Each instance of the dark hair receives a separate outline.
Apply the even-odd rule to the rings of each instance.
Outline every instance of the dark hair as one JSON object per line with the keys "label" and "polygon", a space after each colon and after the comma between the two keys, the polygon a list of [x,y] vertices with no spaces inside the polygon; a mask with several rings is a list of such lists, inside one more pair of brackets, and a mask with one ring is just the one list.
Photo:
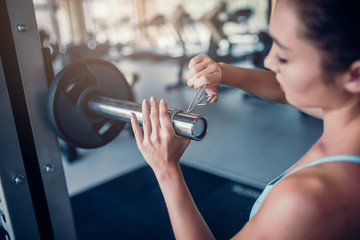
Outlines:
{"label": "dark hair", "polygon": [[323,70],[332,73],[338,73],[347,70],[354,61],[360,59],[360,19],[359,15],[360,5],[360,0],[288,0],[287,2],[294,4],[295,11],[299,18],[302,25],[299,30],[300,36],[310,41],[310,43],[321,51],[322,55]]}

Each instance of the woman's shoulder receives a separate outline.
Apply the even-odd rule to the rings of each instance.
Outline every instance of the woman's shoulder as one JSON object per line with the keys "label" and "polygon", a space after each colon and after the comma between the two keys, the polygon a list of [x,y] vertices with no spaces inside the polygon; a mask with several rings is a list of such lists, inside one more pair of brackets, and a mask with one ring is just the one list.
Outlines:
{"label": "woman's shoulder", "polygon": [[359,239],[360,235],[359,231],[360,227],[360,164],[356,164],[329,163],[303,169],[288,176],[278,182],[273,188],[265,199],[259,211],[254,217],[249,225],[266,232],[278,239],[286,238],[315,239],[342,239],[345,235],[347,239]]}
{"label": "woman's shoulder", "polygon": [[[296,216],[296,222],[297,228],[308,229],[311,233],[322,231],[333,236],[337,234],[348,234],[354,232],[359,232],[360,222],[360,164],[345,162],[333,162],[302,169],[302,170],[288,176],[279,182],[268,197],[270,207],[277,203],[279,211],[283,211],[284,217],[289,219]],[[346,220],[348,225],[343,225]],[[319,232],[319,238],[322,233]]]}
{"label": "woman's shoulder", "polygon": [[335,155],[331,156],[321,157],[314,161],[310,162],[306,162],[292,170],[288,175],[278,182],[277,191],[295,194],[299,194],[300,197],[306,197],[313,200],[325,198],[332,194],[352,195],[355,191],[359,197],[360,187],[360,157],[353,155]]}
{"label": "woman's shoulder", "polygon": [[333,190],[332,178],[328,174],[321,171],[315,167],[301,170],[290,175],[281,180],[277,183],[269,194],[264,202],[264,209],[268,204],[270,207],[276,205],[280,208],[279,211],[290,215],[295,215],[299,217],[297,220],[311,218],[315,220],[317,217],[322,215],[322,208],[324,208],[332,197],[331,197]]}
{"label": "woman's shoulder", "polygon": [[338,161],[340,162],[331,162],[310,167],[305,168],[290,175],[278,182],[277,186],[274,189],[274,195],[286,195],[285,200],[287,198],[299,201],[309,206],[315,207],[318,210],[316,212],[325,208],[329,208],[333,207],[337,204],[340,205],[346,202],[348,206],[354,203],[360,207],[360,180],[360,164],[356,163]]}

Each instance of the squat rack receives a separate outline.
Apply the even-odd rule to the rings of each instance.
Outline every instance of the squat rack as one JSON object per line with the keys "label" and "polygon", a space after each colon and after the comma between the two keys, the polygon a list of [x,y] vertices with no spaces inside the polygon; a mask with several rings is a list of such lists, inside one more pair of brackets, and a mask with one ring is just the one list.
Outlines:
{"label": "squat rack", "polygon": [[1,115],[0,120],[0,211],[2,227],[6,230],[6,239],[49,239],[69,240],[76,239],[76,234],[69,196],[67,191],[64,173],[56,135],[47,121],[46,110],[47,80],[35,15],[34,6],[32,0],[0,0],[0,102]]}

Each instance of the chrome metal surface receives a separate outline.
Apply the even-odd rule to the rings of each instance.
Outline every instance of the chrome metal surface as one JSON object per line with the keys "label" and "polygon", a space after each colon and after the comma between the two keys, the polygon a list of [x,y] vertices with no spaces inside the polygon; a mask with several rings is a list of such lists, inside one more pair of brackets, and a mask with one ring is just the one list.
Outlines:
{"label": "chrome metal surface", "polygon": [[[205,90],[207,86],[208,85],[204,85],[204,86],[198,89],[194,97],[191,102],[186,111],[190,113],[191,112],[198,106],[205,106],[209,104],[211,100],[215,97],[215,94],[208,94],[206,93]],[[205,93],[204,95],[204,91]]]}
{"label": "chrome metal surface", "polygon": [[24,24],[17,24],[16,28],[18,32],[26,32],[28,30],[28,26]]}
{"label": "chrome metal surface", "polygon": [[24,176],[20,175],[17,175],[13,180],[13,182],[17,185],[19,185],[23,183],[25,179]]}
{"label": "chrome metal surface", "polygon": [[[131,113],[134,113],[136,116],[140,125],[142,125],[142,115],[141,104],[133,102],[116,99],[109,98],[105,97],[98,96],[90,98],[87,105],[90,111],[96,114],[110,118],[126,122],[131,122]],[[186,137],[198,141],[202,140],[205,136],[208,130],[208,126],[206,118],[202,115],[199,115],[182,111],[183,110],[168,110],[174,127],[175,132],[180,136]]]}

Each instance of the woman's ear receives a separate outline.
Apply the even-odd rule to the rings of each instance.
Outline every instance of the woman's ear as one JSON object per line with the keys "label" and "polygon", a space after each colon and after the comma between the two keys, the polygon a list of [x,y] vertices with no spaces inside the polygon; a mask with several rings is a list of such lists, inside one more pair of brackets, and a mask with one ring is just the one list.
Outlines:
{"label": "woman's ear", "polygon": [[345,84],[345,89],[350,92],[355,94],[360,93],[360,60],[354,61],[350,68],[350,75],[349,79]]}

